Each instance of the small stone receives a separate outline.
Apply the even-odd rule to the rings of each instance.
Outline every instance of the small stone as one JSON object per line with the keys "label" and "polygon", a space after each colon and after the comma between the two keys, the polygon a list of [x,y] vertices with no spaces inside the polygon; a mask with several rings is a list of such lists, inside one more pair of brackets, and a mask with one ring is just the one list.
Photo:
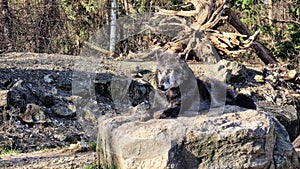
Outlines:
{"label": "small stone", "polygon": [[255,75],[255,77],[254,78],[256,82],[261,83],[265,82],[263,76],[261,75]]}
{"label": "small stone", "polygon": [[70,144],[69,149],[74,151],[75,152],[82,152],[88,150],[89,146],[86,142],[82,141],[81,142],[79,141],[75,144]]}
{"label": "small stone", "polygon": [[274,76],[272,75],[267,75],[265,79],[265,80],[272,81],[273,78],[274,80]]}
{"label": "small stone", "polygon": [[66,117],[74,116],[76,112],[75,113],[76,109],[75,108],[75,112],[73,108],[72,109],[68,108],[70,106],[64,107],[66,106],[60,106],[56,107],[56,106],[52,108],[53,113],[57,114],[58,115]]}
{"label": "small stone", "polygon": [[40,97],[40,101],[41,100],[43,105],[46,107],[53,107],[51,106],[55,105],[55,99],[56,99],[53,95],[49,94],[45,94],[44,96]]}
{"label": "small stone", "polygon": [[275,101],[278,106],[282,105],[283,103],[283,98],[279,97],[275,98]]}
{"label": "small stone", "polygon": [[0,107],[5,107],[7,104],[7,95],[9,91],[10,90],[0,90]]}
{"label": "small stone", "polygon": [[44,81],[47,83],[51,83],[55,80],[54,79],[53,75],[49,74],[44,76]]}
{"label": "small stone", "polygon": [[31,103],[26,105],[26,109],[24,113],[20,113],[19,116],[24,122],[29,123],[43,123],[50,122],[50,121],[46,116],[44,112],[42,111],[38,105]]}
{"label": "small stone", "polygon": [[75,113],[76,111],[76,106],[74,105],[69,104],[68,106],[67,104],[67,108],[73,112]]}
{"label": "small stone", "polygon": [[295,83],[300,84],[300,77],[299,74],[297,78],[296,76]]}
{"label": "small stone", "polygon": [[13,88],[22,88],[22,85],[24,81],[22,80],[20,80],[16,82],[12,87]]}
{"label": "small stone", "polygon": [[79,96],[71,95],[73,96],[68,97],[67,99],[71,101],[73,104],[77,105],[82,102],[83,98]]}
{"label": "small stone", "polygon": [[50,91],[51,94],[55,95],[59,92],[58,91],[56,87],[52,87]]}
{"label": "small stone", "polygon": [[66,140],[67,137],[63,134],[54,134],[54,138],[59,139],[57,140],[62,141]]}
{"label": "small stone", "polygon": [[78,143],[76,144],[70,144],[69,149],[74,150],[80,149],[79,148],[79,144]]}
{"label": "small stone", "polygon": [[244,88],[240,90],[239,93],[249,96],[253,95],[252,94],[251,90],[247,88]]}
{"label": "small stone", "polygon": [[[298,136],[292,143],[294,148],[300,148],[300,136]],[[300,151],[299,150],[299,152],[300,152]]]}
{"label": "small stone", "polygon": [[283,77],[284,80],[287,81],[294,80],[296,78],[297,72],[296,70],[289,70],[288,73],[287,71]]}

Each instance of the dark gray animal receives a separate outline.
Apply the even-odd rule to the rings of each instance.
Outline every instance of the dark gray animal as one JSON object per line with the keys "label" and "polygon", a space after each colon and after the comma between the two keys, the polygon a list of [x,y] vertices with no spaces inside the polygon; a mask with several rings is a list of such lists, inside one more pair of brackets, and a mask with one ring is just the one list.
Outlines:
{"label": "dark gray animal", "polygon": [[210,108],[222,106],[226,104],[235,105],[251,109],[256,109],[256,106],[253,100],[246,95],[237,93],[225,84],[217,80],[203,77],[199,78],[196,78],[192,71],[184,60],[180,59],[177,54],[162,53],[157,55],[157,60],[158,62],[155,74],[155,80],[157,89],[150,110],[149,114],[155,118],[159,118],[176,117],[180,114],[187,114],[192,113],[207,112]]}

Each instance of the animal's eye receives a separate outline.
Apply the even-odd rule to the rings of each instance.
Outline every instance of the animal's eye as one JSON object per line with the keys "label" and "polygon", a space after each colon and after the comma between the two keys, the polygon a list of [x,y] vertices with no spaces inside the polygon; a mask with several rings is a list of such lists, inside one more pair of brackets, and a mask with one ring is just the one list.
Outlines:
{"label": "animal's eye", "polygon": [[170,78],[169,77],[166,79],[166,83],[170,83]]}

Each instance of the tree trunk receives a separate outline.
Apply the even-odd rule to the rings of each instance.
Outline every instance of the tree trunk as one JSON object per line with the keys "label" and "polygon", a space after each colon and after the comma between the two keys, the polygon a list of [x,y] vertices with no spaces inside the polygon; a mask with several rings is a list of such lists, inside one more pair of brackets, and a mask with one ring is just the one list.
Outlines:
{"label": "tree trunk", "polygon": [[[10,42],[11,34],[10,21],[9,14],[8,1],[6,0],[0,0],[0,8],[2,16],[1,18],[2,18],[1,24],[3,25],[3,36],[5,38],[1,41],[5,41],[4,42],[8,43]],[[6,47],[10,48],[11,44],[7,44],[4,46],[8,46]]]}
{"label": "tree trunk", "polygon": [[36,44],[37,48],[35,51],[39,53],[51,53],[51,41],[50,41],[52,34],[53,27],[56,23],[58,18],[59,18],[59,12],[57,8],[56,0],[44,0],[43,4],[44,8],[43,15],[41,16],[39,25],[40,25],[38,40],[36,41],[37,45]]}
{"label": "tree trunk", "polygon": [[[252,49],[253,48],[255,52],[258,56],[266,65],[270,64],[274,64],[277,62],[270,54],[266,49],[260,42],[256,41],[254,41],[252,45]],[[251,31],[242,23],[233,11],[230,11],[228,15],[229,15],[229,23],[240,33],[245,35],[250,36],[252,35]]]}
{"label": "tree trunk", "polygon": [[111,23],[110,32],[110,51],[113,52],[115,51],[116,39],[116,30],[117,22],[116,24],[117,14],[117,4],[116,0],[112,0],[111,5],[111,21],[110,25]]}

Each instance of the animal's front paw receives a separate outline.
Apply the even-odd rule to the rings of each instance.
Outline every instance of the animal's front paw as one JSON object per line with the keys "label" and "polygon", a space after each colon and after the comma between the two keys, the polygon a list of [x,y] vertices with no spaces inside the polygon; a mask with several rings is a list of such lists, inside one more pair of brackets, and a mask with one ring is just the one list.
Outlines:
{"label": "animal's front paw", "polygon": [[140,117],[140,121],[142,122],[145,122],[151,119],[151,117],[149,113],[144,113],[146,114],[142,114]]}
{"label": "animal's front paw", "polygon": [[153,118],[157,119],[161,119],[166,118],[166,116],[163,110],[158,111],[154,112],[153,117]]}
{"label": "animal's front paw", "polygon": [[143,114],[140,116],[140,120],[141,122],[145,122],[151,119],[151,118],[158,119],[162,119],[167,118],[167,117],[163,110],[159,110],[161,111],[157,111],[153,113],[153,117],[151,112],[147,111]]}

